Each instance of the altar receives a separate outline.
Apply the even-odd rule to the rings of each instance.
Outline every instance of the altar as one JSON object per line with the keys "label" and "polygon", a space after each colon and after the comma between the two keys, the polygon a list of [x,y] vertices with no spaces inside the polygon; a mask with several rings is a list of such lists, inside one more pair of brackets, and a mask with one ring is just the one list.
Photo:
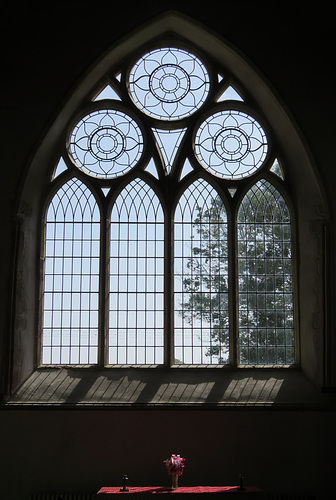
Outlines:
{"label": "altar", "polygon": [[249,486],[242,488],[239,486],[183,486],[176,489],[172,489],[168,487],[156,486],[138,486],[125,489],[118,487],[103,487],[98,491],[96,496],[99,500],[110,496],[117,495],[119,500],[121,496],[131,496],[131,500],[136,500],[141,497],[142,500],[144,500],[144,496],[157,495],[176,495],[179,497],[185,497],[184,500],[187,500],[187,497],[193,494],[202,496],[199,500],[215,500],[221,496],[224,500],[239,500],[243,499],[248,500],[265,500],[265,493],[258,487]]}

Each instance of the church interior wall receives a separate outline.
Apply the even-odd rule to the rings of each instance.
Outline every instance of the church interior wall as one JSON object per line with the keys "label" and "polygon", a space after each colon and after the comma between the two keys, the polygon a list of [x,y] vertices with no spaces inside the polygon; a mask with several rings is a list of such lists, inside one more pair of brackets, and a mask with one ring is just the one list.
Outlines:
{"label": "church interior wall", "polygon": [[[8,4],[4,8],[1,24],[2,50],[0,176],[1,229],[0,332],[0,372],[3,401],[0,407],[1,465],[0,498],[6,500],[27,500],[35,492],[95,492],[102,486],[119,485],[123,474],[128,473],[130,484],[162,485],[169,480],[161,462],[172,453],[181,453],[187,460],[181,483],[186,485],[207,484],[236,484],[243,473],[247,484],[258,486],[268,492],[298,492],[312,495],[316,500],[333,497],[334,448],[336,443],[335,420],[336,356],[335,327],[335,242],[336,176],[334,146],[336,106],[333,75],[335,46],[332,1],[257,2],[225,0],[219,4],[216,0],[165,2],[145,0],[131,5],[100,1],[91,6],[82,2],[23,2],[21,8]],[[303,228],[312,244],[303,255],[322,255],[312,262],[300,262],[302,276],[316,276],[311,281],[302,279],[300,309],[310,309],[301,315],[304,343],[300,345],[304,362],[302,368],[310,389],[294,396],[288,381],[279,406],[193,405],[150,407],[108,405],[104,408],[63,407],[59,405],[7,405],[15,392],[34,370],[36,332],[14,337],[14,333],[37,319],[36,296],[29,293],[29,275],[35,278],[40,249],[28,243],[38,230],[31,216],[38,206],[22,204],[22,195],[27,181],[33,185],[40,182],[37,171],[31,178],[27,174],[38,151],[42,158],[41,144],[80,82],[97,61],[131,32],[145,26],[170,9],[187,16],[242,53],[269,84],[293,120],[313,166],[323,203],[305,199],[305,203],[319,206],[311,224]],[[25,277],[20,274],[22,259],[26,262]]]}

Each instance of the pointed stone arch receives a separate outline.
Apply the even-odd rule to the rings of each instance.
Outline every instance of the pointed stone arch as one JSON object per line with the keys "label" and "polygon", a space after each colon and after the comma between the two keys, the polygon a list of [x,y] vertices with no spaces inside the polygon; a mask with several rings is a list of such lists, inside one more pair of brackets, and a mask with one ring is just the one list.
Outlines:
{"label": "pointed stone arch", "polygon": [[36,270],[40,253],[41,231],[41,211],[44,190],[58,161],[57,152],[62,146],[65,132],[78,108],[91,96],[95,96],[103,78],[111,67],[116,67],[125,57],[159,37],[187,40],[227,68],[240,86],[247,89],[256,107],[260,109],[267,118],[274,138],[279,146],[286,168],[286,174],[291,190],[296,213],[297,229],[295,241],[299,266],[297,300],[301,306],[299,310],[301,366],[306,373],[322,386],[327,368],[324,364],[324,338],[328,333],[325,329],[326,305],[323,301],[323,292],[326,286],[326,249],[324,244],[328,218],[328,209],[323,187],[310,152],[291,114],[276,92],[250,61],[228,42],[219,37],[206,27],[185,16],[170,11],[133,31],[109,48],[86,73],[71,94],[38,146],[23,180],[18,207],[18,223],[16,249],[16,288],[12,337],[13,364],[12,369],[12,388],[18,387],[37,367],[36,352],[36,331],[38,326],[39,280]]}

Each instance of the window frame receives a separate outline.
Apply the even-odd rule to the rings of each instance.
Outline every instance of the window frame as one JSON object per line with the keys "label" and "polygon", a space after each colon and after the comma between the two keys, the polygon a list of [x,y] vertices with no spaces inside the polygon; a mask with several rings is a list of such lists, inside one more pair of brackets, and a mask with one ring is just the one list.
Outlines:
{"label": "window frame", "polygon": [[[221,367],[237,367],[244,366],[239,363],[239,353],[237,253],[237,216],[240,204],[248,189],[262,178],[268,179],[278,190],[284,198],[291,216],[292,243],[293,253],[292,259],[293,299],[294,318],[297,318],[295,248],[293,224],[295,220],[292,205],[288,205],[289,195],[283,195],[286,183],[280,180],[269,170],[278,156],[272,137],[272,131],[265,117],[255,109],[241,83],[238,91],[243,96],[243,102],[235,100],[216,102],[222,90],[231,86],[239,88],[230,72],[222,81],[217,81],[217,74],[225,74],[226,68],[217,71],[213,60],[191,44],[165,37],[158,42],[151,43],[134,51],[121,71],[116,68],[109,68],[107,76],[99,84],[99,90],[96,95],[108,84],[120,95],[121,101],[97,100],[93,99],[73,115],[64,133],[63,159],[68,168],[67,176],[62,172],[53,191],[54,195],[66,178],[78,177],[90,190],[97,201],[101,215],[100,297],[99,303],[98,366],[109,367],[119,367],[123,365],[109,365],[108,360],[108,333],[106,329],[109,311],[107,306],[109,293],[107,284],[109,280],[107,259],[109,254],[110,215],[113,203],[127,184],[136,178],[141,178],[153,188],[161,203],[165,217],[166,232],[165,237],[165,307],[170,313],[165,314],[164,327],[164,366],[174,367],[174,331],[172,327],[174,323],[173,288],[174,237],[173,236],[174,214],[181,195],[195,179],[202,178],[216,189],[226,207],[228,220],[229,284],[229,311],[230,323],[229,332],[229,362]],[[132,101],[128,93],[128,76],[134,63],[144,54],[158,47],[175,46],[191,52],[201,59],[209,73],[210,79],[208,97],[199,109],[185,118],[171,121],[157,119],[143,114]],[[136,120],[143,135],[143,151],[137,165],[121,176],[111,179],[101,179],[86,173],[76,166],[68,151],[71,131],[79,120],[94,110],[113,109],[125,112]],[[218,111],[235,109],[252,115],[262,126],[266,134],[268,147],[267,153],[261,167],[251,174],[241,179],[231,180],[219,178],[200,165],[194,152],[195,135],[200,125],[204,120]],[[160,166],[164,166],[164,161],[160,159],[160,155],[153,132],[153,128],[168,130],[187,128],[171,166],[171,172],[165,176]],[[154,179],[144,171],[151,158],[157,166],[159,180]],[[187,158],[195,170],[187,175],[185,179],[180,179],[184,163]],[[168,198],[164,201],[163,193],[164,189],[177,190],[176,198],[170,204]],[[299,364],[297,323],[294,319],[295,345],[295,364]],[[41,357],[42,323],[40,318],[38,364],[43,366]],[[237,187],[237,192],[231,198],[225,191],[231,186]],[[101,191],[101,187],[112,187],[105,199]],[[114,85],[112,75],[121,74],[120,82],[115,79]],[[272,363],[260,367],[275,367]],[[199,366],[184,364],[180,367]],[[198,365],[207,368],[215,365]],[[43,242],[45,228],[42,224]],[[48,203],[44,208],[46,215]],[[39,318],[44,316],[40,310]],[[52,195],[48,195],[49,203]],[[39,293],[43,296],[43,290]]]}
{"label": "window frame", "polygon": [[[211,55],[219,66],[225,66],[233,76],[238,90],[242,82],[246,82],[251,101],[268,118],[279,153],[279,160],[287,169],[288,189],[291,195],[295,215],[294,246],[297,251],[296,261],[297,295],[296,299],[298,331],[297,348],[298,361],[297,368],[322,388],[329,379],[332,368],[330,359],[325,350],[332,340],[328,316],[331,306],[324,294],[329,285],[329,258],[327,253],[329,210],[325,190],[313,157],[301,131],[286,104],[273,85],[239,49],[208,28],[185,16],[172,11],[161,15],[133,31],[116,42],[96,61],[87,69],[68,95],[42,133],[40,140],[33,151],[19,190],[14,257],[13,298],[11,336],[10,345],[12,356],[6,367],[8,383],[13,393],[39,366],[37,355],[40,295],[39,294],[41,227],[41,216],[48,191],[51,173],[57,162],[64,138],[64,129],[71,120],[78,107],[86,103],[87,96],[93,97],[99,93],[106,75],[106,67],[120,67],[129,54],[140,47],[145,47],[160,36],[174,40],[185,40],[205,53]],[[253,377],[260,377],[263,371],[253,371]]]}

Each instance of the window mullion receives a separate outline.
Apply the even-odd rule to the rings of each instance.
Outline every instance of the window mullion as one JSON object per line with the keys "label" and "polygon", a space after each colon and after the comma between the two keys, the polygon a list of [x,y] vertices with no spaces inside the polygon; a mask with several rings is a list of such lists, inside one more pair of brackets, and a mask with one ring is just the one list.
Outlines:
{"label": "window mullion", "polygon": [[174,312],[174,306],[173,308],[174,300],[172,294],[174,287],[173,283],[174,275],[174,264],[173,260],[174,256],[173,245],[173,218],[171,205],[169,208],[169,217],[165,213],[164,230],[164,312],[164,364],[171,367],[174,363],[174,322],[173,318]]}
{"label": "window mullion", "polygon": [[110,276],[110,246],[108,243],[110,240],[109,236],[110,232],[110,221],[104,210],[101,218],[100,227],[100,254],[99,277],[99,303],[98,336],[98,365],[105,366],[108,362],[108,330],[109,320],[108,322],[109,309],[108,304]]}
{"label": "window mullion", "polygon": [[228,214],[228,278],[229,300],[229,363],[234,366],[237,366],[238,362],[238,348],[239,344],[238,339],[239,334],[238,311],[239,306],[238,285],[237,260],[237,224],[236,211],[231,208]]}

